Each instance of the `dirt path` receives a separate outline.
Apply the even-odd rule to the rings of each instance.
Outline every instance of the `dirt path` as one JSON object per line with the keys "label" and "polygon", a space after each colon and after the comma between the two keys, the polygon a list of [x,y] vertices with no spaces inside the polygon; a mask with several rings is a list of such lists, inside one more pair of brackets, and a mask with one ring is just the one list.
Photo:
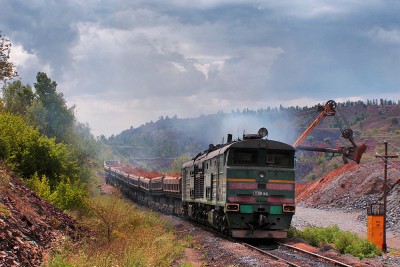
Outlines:
{"label": "dirt path", "polygon": [[[357,233],[359,236],[367,237],[367,225],[357,219],[361,212],[343,213],[344,212],[322,210],[297,206],[296,209],[296,213],[293,219],[292,225],[297,228],[303,228],[307,226],[315,226],[326,227],[332,225],[338,225],[340,229]],[[389,249],[393,248],[400,251],[400,233],[395,233],[391,231],[387,231],[387,245]]]}

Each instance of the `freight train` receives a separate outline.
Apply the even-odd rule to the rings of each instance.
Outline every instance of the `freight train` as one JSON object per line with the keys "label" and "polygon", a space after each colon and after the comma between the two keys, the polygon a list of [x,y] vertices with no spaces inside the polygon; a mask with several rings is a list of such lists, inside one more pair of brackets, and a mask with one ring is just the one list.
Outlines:
{"label": "freight train", "polygon": [[210,145],[208,149],[194,157],[191,161],[184,163],[179,177],[159,174],[143,176],[120,165],[118,161],[106,160],[104,166],[106,182],[119,187],[124,194],[137,201],[164,212],[175,214],[214,228],[235,238],[285,238],[295,211],[295,172],[294,167],[295,149],[290,145],[280,142],[267,139],[268,131],[262,127],[257,134],[244,134],[242,139],[232,140],[232,135],[228,135],[226,144]]}

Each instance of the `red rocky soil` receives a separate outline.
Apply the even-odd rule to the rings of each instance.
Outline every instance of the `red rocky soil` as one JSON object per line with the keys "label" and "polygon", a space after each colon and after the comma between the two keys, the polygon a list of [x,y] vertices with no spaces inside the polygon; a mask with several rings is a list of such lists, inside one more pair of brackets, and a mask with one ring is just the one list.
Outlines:
{"label": "red rocky soil", "polygon": [[[333,171],[324,177],[306,184],[296,185],[296,200],[297,204],[307,207],[327,209],[338,209],[347,212],[361,211],[365,213],[368,206],[373,203],[382,203],[383,199],[384,169],[384,165],[382,161],[377,162],[371,162],[362,164],[348,163]],[[400,162],[395,162],[388,167],[387,180],[387,209],[388,229],[400,232],[400,224],[398,223],[400,218]],[[365,219],[365,215],[361,219]]]}
{"label": "red rocky soil", "polygon": [[78,238],[78,234],[80,229],[72,218],[40,198],[28,188],[24,184],[21,180],[12,173],[8,171],[0,164],[0,266],[40,266],[45,259],[52,247],[57,243],[61,241],[63,237],[68,236],[74,240]]}

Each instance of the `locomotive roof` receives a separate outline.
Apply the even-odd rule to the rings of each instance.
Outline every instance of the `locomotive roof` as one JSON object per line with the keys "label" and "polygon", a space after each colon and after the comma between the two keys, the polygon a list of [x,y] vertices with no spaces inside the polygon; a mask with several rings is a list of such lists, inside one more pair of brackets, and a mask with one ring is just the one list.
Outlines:
{"label": "locomotive roof", "polygon": [[193,160],[196,162],[203,161],[214,157],[220,154],[223,154],[227,149],[232,148],[238,148],[261,149],[282,150],[293,151],[294,153],[295,149],[291,145],[281,142],[272,140],[256,139],[247,139],[243,140],[236,141],[222,145],[219,145],[203,152],[202,154],[199,153],[192,161],[186,162],[183,166],[184,168],[193,164]]}

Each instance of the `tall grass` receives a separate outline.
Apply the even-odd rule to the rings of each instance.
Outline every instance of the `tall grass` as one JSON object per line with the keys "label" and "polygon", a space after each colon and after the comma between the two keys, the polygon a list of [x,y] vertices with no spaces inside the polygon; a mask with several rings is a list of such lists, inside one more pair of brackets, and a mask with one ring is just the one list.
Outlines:
{"label": "tall grass", "polygon": [[100,267],[113,266],[168,266],[182,254],[184,249],[176,240],[172,227],[153,212],[141,212],[133,203],[114,195],[104,195],[92,198],[89,204],[90,210],[81,220],[90,231],[87,238],[78,246],[66,242],[57,250],[46,264],[46,266],[96,266]]}
{"label": "tall grass", "polygon": [[304,239],[314,246],[321,246],[327,244],[332,244],[340,253],[345,254],[350,254],[359,258],[369,258],[381,255],[381,251],[372,243],[368,239],[360,237],[356,234],[349,231],[344,231],[340,230],[338,226],[334,225],[326,228],[320,227],[307,227],[302,230],[297,230],[293,228],[290,229],[289,234],[290,236],[297,237]]}

